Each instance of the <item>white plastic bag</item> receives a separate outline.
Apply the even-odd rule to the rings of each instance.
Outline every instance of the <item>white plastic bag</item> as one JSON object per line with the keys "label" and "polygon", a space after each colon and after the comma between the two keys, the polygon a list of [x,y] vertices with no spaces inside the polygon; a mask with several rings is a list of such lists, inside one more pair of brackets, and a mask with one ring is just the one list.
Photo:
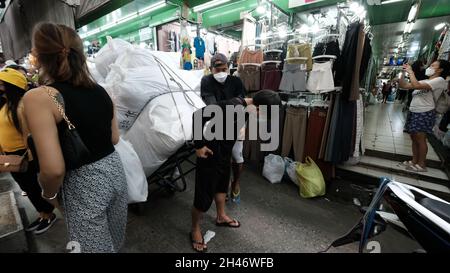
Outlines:
{"label": "white plastic bag", "polygon": [[285,164],[283,158],[280,156],[272,154],[270,154],[266,156],[264,160],[263,175],[266,178],[272,183],[280,183],[283,177],[285,170]]}
{"label": "white plastic bag", "polygon": [[126,51],[126,49],[132,46],[131,44],[123,40],[119,39],[113,39],[110,37],[108,37],[108,43],[102,48],[100,50],[97,54],[95,61],[96,68],[103,78],[106,78],[110,70],[110,65],[114,63],[120,54]]}
{"label": "white plastic bag", "polygon": [[300,186],[300,183],[296,174],[296,170],[298,163],[299,162],[294,161],[291,159],[287,157],[284,158],[285,163],[286,173],[292,182],[296,184],[298,186]]}
{"label": "white plastic bag", "polygon": [[120,138],[119,142],[115,146],[116,151],[119,153],[124,169],[128,186],[128,203],[146,202],[148,195],[148,186],[146,177],[140,160],[134,149],[130,142],[127,141]]}

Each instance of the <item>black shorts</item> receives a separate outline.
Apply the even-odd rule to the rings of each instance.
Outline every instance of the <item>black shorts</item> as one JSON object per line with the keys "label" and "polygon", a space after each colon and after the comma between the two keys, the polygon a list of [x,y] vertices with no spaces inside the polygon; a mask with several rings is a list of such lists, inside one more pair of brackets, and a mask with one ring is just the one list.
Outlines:
{"label": "black shorts", "polygon": [[208,211],[217,193],[227,193],[231,174],[231,155],[232,147],[225,146],[227,147],[221,147],[219,151],[213,148],[214,156],[206,159],[197,158],[195,191],[194,202],[194,207],[200,211],[204,212]]}

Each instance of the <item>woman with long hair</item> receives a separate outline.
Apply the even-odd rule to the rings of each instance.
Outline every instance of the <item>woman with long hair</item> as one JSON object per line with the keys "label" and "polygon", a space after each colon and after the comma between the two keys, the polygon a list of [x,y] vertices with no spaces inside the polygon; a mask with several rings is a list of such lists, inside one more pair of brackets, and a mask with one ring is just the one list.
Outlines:
{"label": "woman with long hair", "polygon": [[[22,98],[25,94],[27,87],[27,81],[24,75],[20,72],[10,67],[0,71],[0,148],[3,153],[10,155],[23,155],[27,153],[27,149],[22,134],[23,130],[20,117],[20,103]],[[56,220],[56,216],[53,212],[54,208],[51,204],[45,201],[41,196],[41,190],[37,178],[37,170],[36,161],[34,160],[29,162],[28,168],[26,172],[11,173],[12,176],[24,192],[26,192],[29,199],[40,216],[26,228],[26,231],[34,231],[35,234],[41,234],[48,230],[53,225]]]}
{"label": "woman with long hair", "polygon": [[409,75],[410,79],[410,83],[406,83],[402,76],[399,83],[402,88],[415,90],[412,95],[413,96],[409,110],[409,112],[405,126],[405,130],[410,136],[412,140],[412,160],[403,162],[407,169],[419,172],[426,172],[426,156],[428,151],[427,138],[427,134],[431,133],[436,121],[435,101],[447,88],[447,83],[445,80],[450,74],[450,62],[443,60],[439,60],[431,64],[425,73],[429,78],[425,80],[418,81],[411,66],[407,65],[404,68]]}
{"label": "woman with long hair", "polygon": [[[32,51],[45,84],[28,92],[24,98],[25,117],[33,140],[40,167],[39,179],[42,189],[42,197],[58,207],[62,203],[70,240],[80,243],[81,252],[118,252],[124,242],[127,219],[127,185],[121,159],[113,146],[119,142],[119,132],[113,103],[106,91],[93,80],[88,70],[82,42],[76,31],[66,26],[49,23],[41,23],[35,27],[33,35],[33,47]],[[57,104],[62,105],[67,117],[76,128],[90,155],[79,168],[67,170],[59,137],[68,128]]]}

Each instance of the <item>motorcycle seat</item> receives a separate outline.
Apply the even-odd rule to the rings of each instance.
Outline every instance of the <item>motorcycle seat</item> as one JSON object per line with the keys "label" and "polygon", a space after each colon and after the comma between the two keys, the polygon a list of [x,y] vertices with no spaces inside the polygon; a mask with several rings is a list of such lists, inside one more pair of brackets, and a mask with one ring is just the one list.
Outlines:
{"label": "motorcycle seat", "polygon": [[422,198],[419,202],[421,205],[429,210],[444,220],[450,223],[450,204],[445,203],[434,199],[428,198]]}

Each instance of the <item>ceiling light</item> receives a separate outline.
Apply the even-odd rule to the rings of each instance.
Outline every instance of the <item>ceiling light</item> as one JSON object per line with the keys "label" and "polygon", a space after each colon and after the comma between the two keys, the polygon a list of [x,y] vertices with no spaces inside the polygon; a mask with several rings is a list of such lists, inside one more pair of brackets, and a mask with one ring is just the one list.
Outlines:
{"label": "ceiling light", "polygon": [[207,3],[200,5],[194,7],[193,10],[194,12],[198,12],[215,7],[222,4],[229,2],[231,0],[216,0],[212,1],[208,1]]}
{"label": "ceiling light", "polygon": [[440,30],[447,24],[445,23],[441,23],[437,25],[433,28],[437,31]]}
{"label": "ceiling light", "polygon": [[84,43],[84,46],[88,47],[90,44],[90,42],[88,41],[84,41],[83,45]]}
{"label": "ceiling light", "polygon": [[381,5],[390,4],[403,1],[405,0],[389,0],[387,1],[383,1],[381,4]]}
{"label": "ceiling light", "polygon": [[411,8],[411,9],[408,16],[408,22],[414,21],[416,17],[418,9],[418,4],[414,4]]}
{"label": "ceiling light", "polygon": [[87,32],[88,28],[86,24],[85,26],[82,27],[82,31],[85,32]]}
{"label": "ceiling light", "polygon": [[265,6],[261,5],[262,6],[258,6],[257,10],[256,8],[257,13],[262,14],[266,13],[266,9]]}

